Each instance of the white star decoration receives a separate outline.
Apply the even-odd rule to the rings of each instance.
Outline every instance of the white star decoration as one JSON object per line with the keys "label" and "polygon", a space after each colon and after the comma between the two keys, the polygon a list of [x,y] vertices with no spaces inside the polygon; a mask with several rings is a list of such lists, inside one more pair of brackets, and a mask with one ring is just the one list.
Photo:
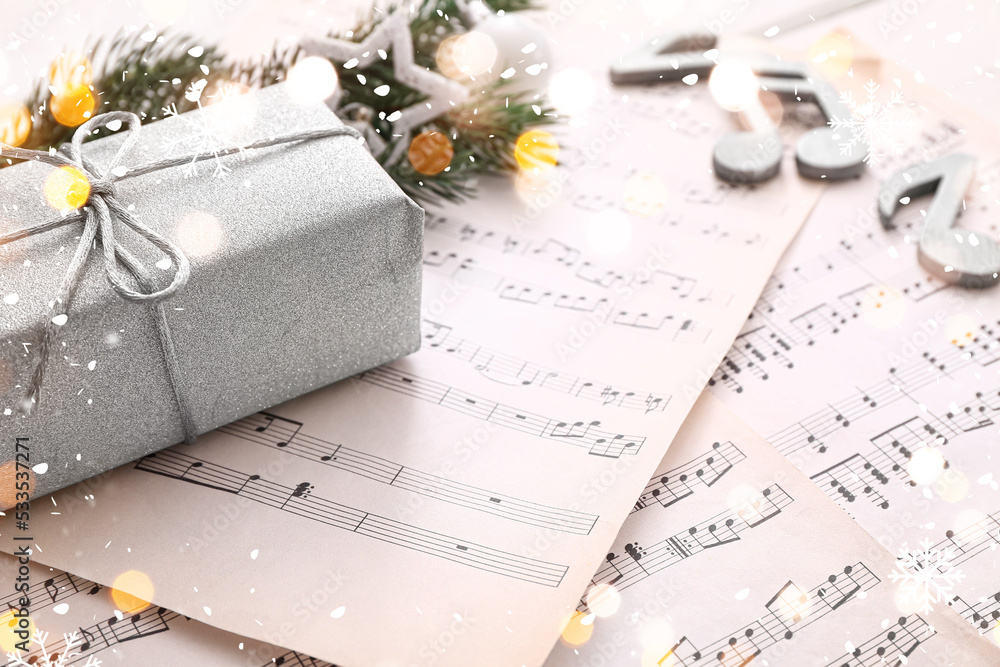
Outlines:
{"label": "white star decoration", "polygon": [[[393,135],[402,136],[443,114],[451,106],[465,101],[469,93],[464,86],[440,74],[415,64],[412,39],[407,17],[401,9],[383,20],[363,42],[359,43],[333,38],[311,39],[302,42],[306,54],[322,56],[341,64],[345,70],[363,70],[374,62],[385,59],[387,49],[392,48],[394,74],[398,81],[427,96],[426,100],[393,112],[386,118],[392,125]],[[337,99],[333,99],[331,105],[336,106]]]}

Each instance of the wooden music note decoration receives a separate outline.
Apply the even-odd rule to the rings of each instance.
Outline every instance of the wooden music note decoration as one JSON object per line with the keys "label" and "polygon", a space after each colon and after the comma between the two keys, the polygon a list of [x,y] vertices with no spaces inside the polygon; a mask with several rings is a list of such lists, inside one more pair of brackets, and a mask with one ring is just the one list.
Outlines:
{"label": "wooden music note decoration", "polygon": [[964,207],[964,195],[973,180],[975,169],[975,157],[957,152],[901,170],[882,183],[878,198],[878,206],[881,222],[886,229],[893,228],[892,219],[899,207],[901,199],[933,193],[933,200],[927,210],[925,222],[918,241],[918,261],[923,268],[941,280],[966,287],[984,287],[996,284],[1000,275],[1000,246],[989,236],[952,228]]}
{"label": "wooden music note decoration", "polygon": [[[757,78],[758,86],[783,100],[816,104],[828,122],[838,119],[849,119],[852,115],[832,84],[819,77],[804,63],[780,61],[765,54],[730,54],[720,60],[714,36],[699,34],[687,35],[675,32],[655,37],[611,66],[612,83],[629,84],[679,80],[692,75],[702,77],[711,73],[719,62],[735,62],[746,66]],[[759,183],[774,177],[779,171],[783,148],[777,129],[759,99],[755,98],[739,111],[750,130],[726,134],[718,140],[713,150],[713,167],[718,178],[731,183]],[[800,175],[810,179],[841,180],[858,175],[864,168],[863,155],[842,148],[841,136],[831,126],[811,129],[799,139],[796,148],[796,164]]]}

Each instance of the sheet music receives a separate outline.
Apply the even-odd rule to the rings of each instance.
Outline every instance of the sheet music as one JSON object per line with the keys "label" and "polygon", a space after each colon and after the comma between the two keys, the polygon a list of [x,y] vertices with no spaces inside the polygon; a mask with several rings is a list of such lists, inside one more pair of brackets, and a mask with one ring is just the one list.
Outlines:
{"label": "sheet music", "polygon": [[926,274],[918,265],[916,243],[930,196],[917,198],[896,216],[897,230],[887,231],[880,226],[875,206],[880,180],[911,163],[960,150],[978,156],[976,182],[968,192],[958,225],[996,236],[1000,154],[994,125],[911,83],[913,77],[884,66],[880,81],[887,88],[902,80],[915,141],[898,156],[888,156],[854,183],[842,184],[822,199],[765,290],[745,328],[712,381],[711,391],[770,442],[896,556],[925,552],[945,562],[935,568],[940,576],[953,567],[961,578],[938,578],[931,606],[954,605],[984,636],[997,632],[1000,588],[996,550],[1000,543],[1000,503],[996,416],[999,409],[1000,309],[995,288],[979,291],[948,287]]}
{"label": "sheet music", "polygon": [[[0,597],[0,665],[11,667],[39,664],[45,656],[63,658],[61,665],[83,667],[117,664],[186,667],[192,665],[246,665],[254,667],[336,667],[330,663],[222,631],[162,607],[151,606],[126,598],[123,611],[107,587],[71,574],[32,563],[29,568],[32,585],[25,593],[6,591]],[[25,652],[17,647],[20,637],[12,633],[11,622],[22,594],[31,599],[31,635]],[[0,553],[0,574],[4,581],[14,581],[18,574],[18,562],[14,557]]]}
{"label": "sheet music", "polygon": [[[623,521],[635,504],[691,406],[741,327],[780,255],[815,202],[823,186],[798,179],[791,160],[780,178],[754,189],[719,188],[709,172],[713,139],[736,126],[703,89],[682,84],[602,93],[593,109],[554,129],[562,147],[559,169],[519,179],[517,195],[506,183],[484,188],[479,200],[433,211],[427,221],[423,294],[423,349],[415,355],[238,422],[187,446],[174,447],[37,504],[57,513],[31,518],[37,560],[106,585],[124,570],[142,570],[156,583],[152,602],[226,630],[341,664],[409,663],[446,665],[542,663]],[[588,68],[597,86],[607,87],[607,68],[622,46],[582,14],[560,26],[552,36],[562,62]],[[317,612],[298,619],[292,609],[316,590],[329,565],[344,573],[343,584]],[[6,550],[15,526],[8,518],[0,527]],[[668,154],[690,155],[697,169],[663,157]],[[598,10],[616,22],[622,19],[610,7]]]}
{"label": "sheet music", "polygon": [[[645,667],[733,667],[752,663],[780,667],[907,665],[960,665],[971,667],[999,664],[1000,650],[987,638],[982,638],[947,604],[927,614],[901,608],[891,573],[897,566],[894,557],[835,505],[819,489],[708,392],[695,407],[649,485],[693,469],[707,476],[706,466],[716,465],[716,472],[685,495],[663,504],[637,504],[578,604],[577,614],[546,663],[547,667],[635,664]],[[739,461],[728,455],[729,463],[719,460],[719,451],[740,452]]]}

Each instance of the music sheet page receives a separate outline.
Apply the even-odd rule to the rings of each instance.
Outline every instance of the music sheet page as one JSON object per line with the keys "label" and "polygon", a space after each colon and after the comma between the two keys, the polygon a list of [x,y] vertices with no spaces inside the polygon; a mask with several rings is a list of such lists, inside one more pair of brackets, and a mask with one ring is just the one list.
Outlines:
{"label": "music sheet page", "polygon": [[755,663],[772,667],[867,667],[877,665],[954,665],[984,667],[1000,663],[1000,649],[976,633],[953,609],[943,604],[930,612],[914,608],[892,576],[904,570],[895,559],[808,479],[708,393],[698,403],[632,511],[582,599],[575,618],[546,662],[546,667],[598,667],[627,664],[649,667],[734,667]]}
{"label": "music sheet page", "polygon": [[[995,289],[975,290],[950,287],[929,275],[919,264],[917,244],[933,195],[904,200],[893,230],[883,230],[876,206],[880,182],[897,170],[949,153],[966,152],[978,158],[975,180],[965,194],[957,226],[996,236],[1000,181],[1000,148],[993,125],[916,84],[914,75],[885,67],[870,73],[881,87],[876,93],[884,102],[896,89],[905,93],[893,112],[898,120],[908,119],[896,149],[886,145],[884,154],[857,182],[840,184],[823,198],[768,285],[745,328],[712,381],[711,390],[905,564],[937,572],[923,583],[906,582],[922,608],[953,605],[980,633],[996,633],[1000,616],[1000,486],[996,416],[1000,410],[1000,306]],[[860,81],[868,80],[869,73],[855,72]]]}
{"label": "music sheet page", "polygon": [[[107,586],[131,570],[148,578],[150,602],[216,627],[324,660],[351,665],[542,664],[626,517],[691,407],[742,326],[772,269],[824,187],[798,177],[790,154],[781,176],[758,188],[721,185],[710,172],[713,141],[722,133],[740,129],[732,117],[716,106],[704,85],[677,84],[617,89],[559,129],[560,167],[520,178],[516,192],[488,186],[479,201],[429,212],[426,229],[422,351],[410,357],[235,423],[186,446],[175,447],[35,503],[52,514],[33,517],[30,535],[20,535],[11,516],[0,525],[4,550],[14,550],[14,537],[31,537],[35,560]],[[609,62],[630,46],[618,37],[624,17],[610,8],[588,7],[554,28],[559,62],[585,68],[606,89]],[[668,152],[689,156],[690,166],[661,157]]]}
{"label": "music sheet page", "polygon": [[[186,667],[192,665],[246,665],[250,667],[281,665],[288,667],[334,667],[329,663],[228,633],[164,608],[151,606],[139,599],[72,574],[30,563],[27,576],[19,573],[19,559],[0,553],[0,574],[5,580],[21,582],[21,577],[30,580],[25,590],[6,594],[0,598],[0,649],[7,658],[4,664],[14,667],[42,664],[47,656],[53,664],[93,667],[112,664],[153,665],[164,667]],[[31,599],[27,644],[29,651],[20,651],[17,645],[23,640],[14,632],[19,620],[13,614],[22,595]]]}

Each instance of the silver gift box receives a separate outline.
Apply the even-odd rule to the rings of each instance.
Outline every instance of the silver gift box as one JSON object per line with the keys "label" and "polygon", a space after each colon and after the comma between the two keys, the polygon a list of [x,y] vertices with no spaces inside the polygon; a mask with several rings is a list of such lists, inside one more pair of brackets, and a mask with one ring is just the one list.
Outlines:
{"label": "silver gift box", "polygon": [[[191,278],[183,290],[165,303],[181,372],[181,385],[199,434],[412,352],[418,349],[423,211],[401,191],[354,136],[338,136],[246,152],[119,181],[119,198],[141,222],[182,247],[191,261]],[[184,433],[149,306],[122,300],[107,283],[100,247],[92,250],[82,281],[52,348],[36,412],[26,416],[19,411],[45,323],[81,234],[80,223],[0,246],[0,465],[14,460],[15,438],[29,438],[32,466],[46,463],[33,495],[48,493],[184,440]],[[145,125],[123,164],[133,166],[220,146],[242,146],[269,137],[341,125],[323,103],[301,107],[279,85]],[[44,187],[52,167],[30,162],[0,170],[0,231],[8,231],[60,217],[46,201]],[[175,267],[165,267],[164,254],[122,226],[116,225],[118,240],[152,270],[159,288],[170,283]],[[107,164],[123,141],[117,135],[83,144],[83,155],[98,165]]]}

